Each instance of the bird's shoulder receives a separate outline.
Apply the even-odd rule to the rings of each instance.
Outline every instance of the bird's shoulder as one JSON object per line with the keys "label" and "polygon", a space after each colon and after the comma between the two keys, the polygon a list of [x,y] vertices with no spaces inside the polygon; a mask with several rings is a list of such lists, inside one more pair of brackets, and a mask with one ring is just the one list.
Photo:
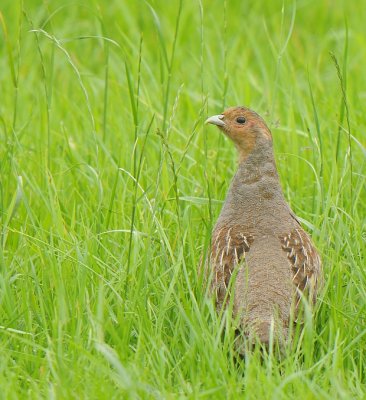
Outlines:
{"label": "bird's shoulder", "polygon": [[220,307],[228,300],[228,295],[227,290],[229,286],[231,278],[236,267],[240,265],[249,251],[254,239],[253,235],[241,225],[224,224],[216,227],[213,232],[210,259],[210,264],[213,275],[211,284],[212,288],[216,294],[217,305]]}
{"label": "bird's shoulder", "polygon": [[293,274],[293,283],[300,292],[310,291],[313,298],[314,298],[319,286],[321,278],[321,260],[319,254],[312,241],[309,235],[299,226],[286,233],[279,235],[279,239],[283,250],[287,255],[288,261]]}
{"label": "bird's shoulder", "polygon": [[249,251],[255,237],[245,228],[239,225],[223,225],[215,228],[212,237],[211,256],[211,260],[220,265],[227,264],[233,265],[238,263],[245,255]]}

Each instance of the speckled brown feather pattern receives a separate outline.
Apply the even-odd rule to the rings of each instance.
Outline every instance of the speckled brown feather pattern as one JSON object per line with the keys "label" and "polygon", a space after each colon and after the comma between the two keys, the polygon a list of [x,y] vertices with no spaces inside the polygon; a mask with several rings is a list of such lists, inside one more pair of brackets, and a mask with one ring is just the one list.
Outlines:
{"label": "speckled brown feather pattern", "polygon": [[224,303],[226,304],[230,297],[226,293],[234,270],[245,258],[245,254],[250,251],[250,246],[253,241],[253,237],[250,235],[244,235],[241,231],[240,226],[234,226],[228,227],[222,227],[215,232],[214,231],[211,253],[211,263],[215,265],[214,276],[212,282],[212,288],[216,295],[216,304],[218,308],[221,308]]}
{"label": "speckled brown feather pattern", "polygon": [[[244,107],[236,107],[227,110],[223,114],[209,118],[208,122],[215,124],[234,142],[239,154],[239,168],[233,179],[219,217],[213,231],[211,252],[208,264],[208,271],[211,276],[212,291],[216,296],[216,304],[218,311],[227,306],[229,299],[233,302],[233,316],[238,324],[238,330],[248,338],[257,338],[266,345],[269,341],[272,333],[281,345],[288,339],[289,322],[296,312],[303,294],[315,301],[321,278],[321,266],[319,256],[309,237],[286,202],[280,184],[273,152],[272,136],[263,119],[254,112]],[[237,348],[242,353],[242,345],[238,343]],[[238,117],[244,122],[239,122]]]}
{"label": "speckled brown feather pattern", "polygon": [[287,257],[289,261],[293,275],[293,283],[300,292],[297,293],[298,300],[295,305],[298,306],[302,293],[308,292],[308,296],[311,301],[315,303],[318,287],[321,282],[318,282],[320,277],[321,269],[321,265],[320,258],[309,237],[301,228],[296,228],[289,233],[279,237],[283,250],[287,253]]}

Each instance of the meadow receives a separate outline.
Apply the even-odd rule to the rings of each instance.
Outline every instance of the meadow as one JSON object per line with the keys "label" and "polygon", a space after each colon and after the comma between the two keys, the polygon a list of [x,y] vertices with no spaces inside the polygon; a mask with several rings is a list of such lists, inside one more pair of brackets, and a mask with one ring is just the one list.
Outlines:
{"label": "meadow", "polygon": [[[299,0],[295,1],[186,0],[116,1],[1,0],[0,9],[0,399],[297,399],[366,399],[366,113],[366,7],[364,2]],[[284,357],[252,351],[243,361],[235,360],[233,349],[234,333],[228,316],[218,319],[196,266],[209,247],[211,232],[237,164],[234,146],[214,128],[202,124],[208,115],[219,114],[226,106],[247,105],[262,115],[272,129],[276,158],[286,198],[312,237],[323,258],[325,284],[315,313],[305,312],[305,323]]]}

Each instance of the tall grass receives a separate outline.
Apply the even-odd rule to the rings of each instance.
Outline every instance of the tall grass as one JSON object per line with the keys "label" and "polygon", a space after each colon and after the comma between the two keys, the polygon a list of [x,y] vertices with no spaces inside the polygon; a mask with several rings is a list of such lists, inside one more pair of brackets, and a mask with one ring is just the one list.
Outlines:
{"label": "tall grass", "polygon": [[[337,7],[325,1],[271,2],[212,1],[84,2],[4,1],[0,5],[0,141],[0,201],[1,215],[0,286],[0,398],[144,398],[353,399],[366,397],[366,336],[365,203],[366,120],[364,106],[366,89],[365,62],[366,12],[362,4],[340,2]],[[262,114],[273,129],[277,162],[286,197],[314,239],[322,255],[326,283],[315,315],[305,311],[304,329],[295,333],[296,339],[283,358],[253,352],[240,362],[233,353],[234,334],[229,315],[218,318],[196,269],[210,242],[210,234],[236,166],[235,149],[223,136],[202,124],[207,115],[221,112],[224,107],[244,103]]]}

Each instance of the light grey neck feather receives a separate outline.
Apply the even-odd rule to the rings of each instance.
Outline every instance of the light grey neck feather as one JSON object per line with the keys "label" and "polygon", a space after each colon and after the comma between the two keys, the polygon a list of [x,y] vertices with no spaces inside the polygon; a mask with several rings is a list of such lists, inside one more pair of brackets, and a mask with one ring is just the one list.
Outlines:
{"label": "light grey neck feather", "polygon": [[277,171],[273,152],[272,143],[267,140],[265,143],[258,143],[252,153],[241,163],[232,181],[227,197],[216,226],[218,228],[227,225],[237,224],[241,226],[246,230],[245,234],[278,234],[294,225],[295,221],[291,215],[291,211],[284,198]]}

